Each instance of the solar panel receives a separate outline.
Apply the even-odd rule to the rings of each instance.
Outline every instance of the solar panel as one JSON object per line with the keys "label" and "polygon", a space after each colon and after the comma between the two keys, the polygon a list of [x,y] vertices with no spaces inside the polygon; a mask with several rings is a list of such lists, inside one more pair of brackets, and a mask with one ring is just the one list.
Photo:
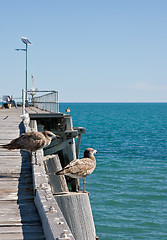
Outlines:
{"label": "solar panel", "polygon": [[27,44],[31,44],[31,43],[27,38],[23,37],[21,37],[21,38],[23,42],[23,43]]}

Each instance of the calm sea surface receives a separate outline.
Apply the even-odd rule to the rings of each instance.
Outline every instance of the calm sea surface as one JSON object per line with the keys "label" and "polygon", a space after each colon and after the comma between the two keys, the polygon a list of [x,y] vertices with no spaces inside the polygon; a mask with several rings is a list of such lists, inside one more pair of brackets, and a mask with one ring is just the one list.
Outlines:
{"label": "calm sea surface", "polygon": [[133,103],[119,103],[60,103],[60,111],[65,112],[66,107],[70,107],[74,127],[82,126],[86,128],[86,135],[82,136],[80,155],[81,158],[84,150],[88,147],[94,147],[98,152],[96,156],[97,166],[95,170],[86,180],[86,190],[91,193],[90,198],[97,234],[100,240],[114,240],[121,239],[125,240],[138,239],[144,239],[167,240],[167,103],[149,103]]}

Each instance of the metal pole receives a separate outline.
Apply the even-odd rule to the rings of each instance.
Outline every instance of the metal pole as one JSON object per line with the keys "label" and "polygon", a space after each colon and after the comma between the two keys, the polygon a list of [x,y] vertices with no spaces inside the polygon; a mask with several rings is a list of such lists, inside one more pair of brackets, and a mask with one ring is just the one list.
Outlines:
{"label": "metal pole", "polygon": [[58,92],[57,93],[57,112],[59,112],[59,103]]}
{"label": "metal pole", "polygon": [[28,79],[27,76],[27,51],[28,45],[26,43],[26,91],[25,89],[26,97],[26,106],[28,106],[27,92]]}
{"label": "metal pole", "polygon": [[25,89],[22,89],[22,113],[24,116],[25,112]]}

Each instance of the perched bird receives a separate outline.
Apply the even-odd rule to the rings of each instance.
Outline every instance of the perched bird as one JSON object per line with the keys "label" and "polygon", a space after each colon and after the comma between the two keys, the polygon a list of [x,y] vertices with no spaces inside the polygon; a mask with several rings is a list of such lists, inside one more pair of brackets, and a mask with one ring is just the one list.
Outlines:
{"label": "perched bird", "polygon": [[69,113],[70,113],[70,109],[71,108],[67,107],[66,112]]}
{"label": "perched bird", "polygon": [[30,120],[29,114],[27,113],[24,114],[19,116],[23,119],[25,125],[28,126],[29,126]]}
{"label": "perched bird", "polygon": [[96,160],[94,156],[95,152],[96,153],[98,152],[92,148],[87,148],[84,152],[84,157],[80,159],[76,159],[72,161],[61,170],[55,173],[57,175],[64,175],[68,176],[72,178],[84,178],[83,182],[84,188],[83,192],[87,192],[85,190],[85,180],[87,176],[91,174],[94,170],[96,166]]}
{"label": "perched bird", "polygon": [[58,136],[49,131],[46,131],[42,132],[30,132],[22,134],[21,136],[17,138],[12,140],[9,144],[3,145],[1,145],[1,147],[9,150],[20,149],[25,150],[31,152],[35,152],[38,150],[48,146],[51,143],[52,139],[58,137]]}

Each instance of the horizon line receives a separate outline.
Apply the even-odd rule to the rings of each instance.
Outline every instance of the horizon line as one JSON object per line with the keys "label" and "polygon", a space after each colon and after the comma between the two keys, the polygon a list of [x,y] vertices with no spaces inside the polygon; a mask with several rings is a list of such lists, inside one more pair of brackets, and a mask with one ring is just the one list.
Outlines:
{"label": "horizon line", "polygon": [[121,102],[123,101],[118,102],[120,101],[116,102],[106,102],[108,101],[104,102],[99,102],[101,101],[97,102],[99,101],[95,102],[91,101],[90,102],[78,101],[77,102],[71,101],[59,101],[59,103],[167,103],[167,101],[165,102],[148,102],[150,101],[146,102],[148,101],[138,102],[133,101],[135,102],[130,102],[126,101],[128,102]]}

